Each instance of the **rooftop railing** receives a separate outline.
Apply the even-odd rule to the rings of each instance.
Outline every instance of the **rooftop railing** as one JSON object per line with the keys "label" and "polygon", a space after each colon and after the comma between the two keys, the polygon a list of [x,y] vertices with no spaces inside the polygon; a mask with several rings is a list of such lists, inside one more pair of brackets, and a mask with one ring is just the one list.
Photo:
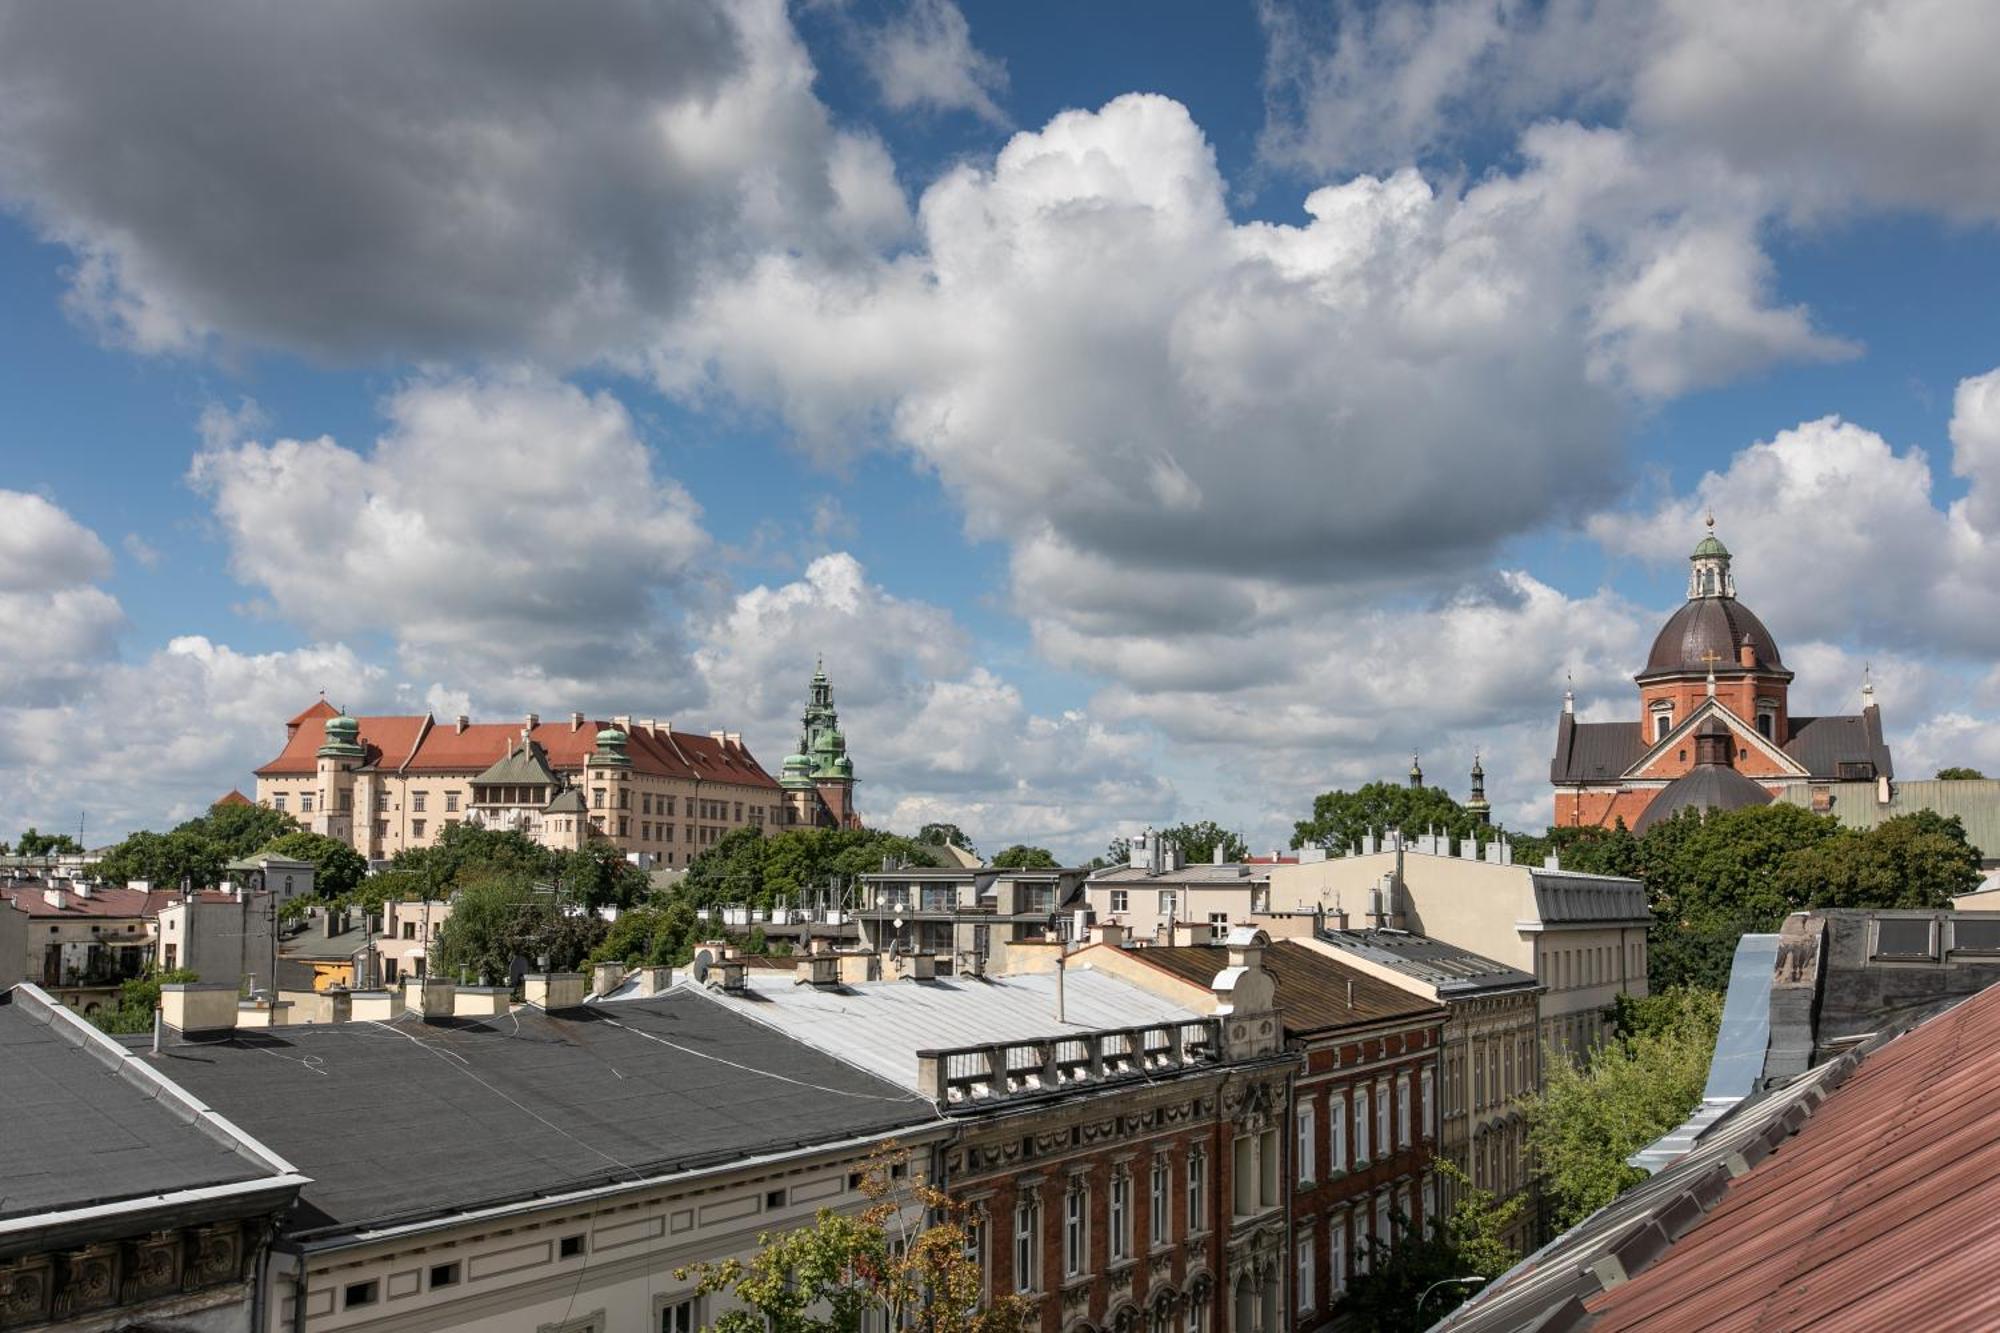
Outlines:
{"label": "rooftop railing", "polygon": [[1201,1019],[1135,1027],[1099,1030],[1072,1035],[917,1052],[919,1091],[941,1106],[960,1107],[993,1103],[1013,1098],[1132,1078],[1148,1077],[1220,1061],[1220,1020]]}

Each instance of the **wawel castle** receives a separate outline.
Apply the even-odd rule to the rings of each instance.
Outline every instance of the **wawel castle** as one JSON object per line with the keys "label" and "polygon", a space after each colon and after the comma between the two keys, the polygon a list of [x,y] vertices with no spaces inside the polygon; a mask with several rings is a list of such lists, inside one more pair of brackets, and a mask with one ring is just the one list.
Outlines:
{"label": "wawel castle", "polygon": [[851,793],[855,779],[825,673],[820,669],[812,679],[799,752],[786,758],[777,779],[764,770],[736,732],[691,733],[656,719],[587,719],[581,712],[550,722],[531,712],[519,723],[474,723],[465,715],[443,723],[429,715],[350,716],[321,699],[289,721],[281,754],[256,771],[258,802],[291,813],[313,832],[339,838],[373,861],[433,843],[446,825],[462,821],[515,829],[554,849],[575,849],[596,838],[666,867],[683,866],[730,831],[745,827],[859,827]]}

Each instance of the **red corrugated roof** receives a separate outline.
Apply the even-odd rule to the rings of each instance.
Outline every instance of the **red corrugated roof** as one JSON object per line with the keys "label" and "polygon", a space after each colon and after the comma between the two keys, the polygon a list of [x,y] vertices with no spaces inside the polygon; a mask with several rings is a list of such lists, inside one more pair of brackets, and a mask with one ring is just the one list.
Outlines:
{"label": "red corrugated roof", "polygon": [[1995,986],[1867,1055],[1858,1072],[1831,1095],[1796,1133],[1746,1176],[1739,1177],[1704,1221],[1631,1281],[1588,1302],[1595,1330],[1877,1330],[1881,1329],[1982,1330],[2000,1328],[2000,1285],[1991,1278],[2000,1261],[2000,1080],[2000,988]]}
{"label": "red corrugated roof", "polygon": [[[519,738],[522,726],[515,723],[474,723],[461,732],[452,724],[435,724],[427,715],[358,717],[361,744],[367,747],[369,763],[412,772],[477,772],[498,761]],[[776,789],[777,784],[742,744],[731,745],[708,736],[635,726],[629,729],[627,751],[637,772]],[[255,772],[260,776],[304,775],[316,771],[316,752],[324,740],[324,720],[336,713],[322,701],[287,724],[294,727],[281,754]],[[597,732],[614,724],[606,720],[588,720],[574,728],[567,718],[538,724],[531,734],[557,770],[578,770],[593,750]]]}

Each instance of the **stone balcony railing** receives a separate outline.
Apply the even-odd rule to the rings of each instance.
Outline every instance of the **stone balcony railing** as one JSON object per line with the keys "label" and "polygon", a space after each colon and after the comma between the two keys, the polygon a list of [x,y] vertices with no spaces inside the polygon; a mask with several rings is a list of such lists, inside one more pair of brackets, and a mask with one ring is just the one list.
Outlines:
{"label": "stone balcony railing", "polygon": [[1216,1063],[1221,1059],[1219,1020],[1203,1019],[1137,1027],[1099,1030],[1067,1036],[917,1052],[919,1091],[942,1107],[959,1107],[1125,1079],[1147,1077],[1165,1071]]}

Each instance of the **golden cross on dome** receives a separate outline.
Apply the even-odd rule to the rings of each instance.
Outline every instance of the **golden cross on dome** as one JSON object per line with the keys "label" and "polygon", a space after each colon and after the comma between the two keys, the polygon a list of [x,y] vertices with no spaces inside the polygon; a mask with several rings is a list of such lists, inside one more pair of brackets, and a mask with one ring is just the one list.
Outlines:
{"label": "golden cross on dome", "polygon": [[1700,660],[1704,661],[1712,673],[1716,662],[1722,660],[1721,655],[1710,648],[1701,655]]}

